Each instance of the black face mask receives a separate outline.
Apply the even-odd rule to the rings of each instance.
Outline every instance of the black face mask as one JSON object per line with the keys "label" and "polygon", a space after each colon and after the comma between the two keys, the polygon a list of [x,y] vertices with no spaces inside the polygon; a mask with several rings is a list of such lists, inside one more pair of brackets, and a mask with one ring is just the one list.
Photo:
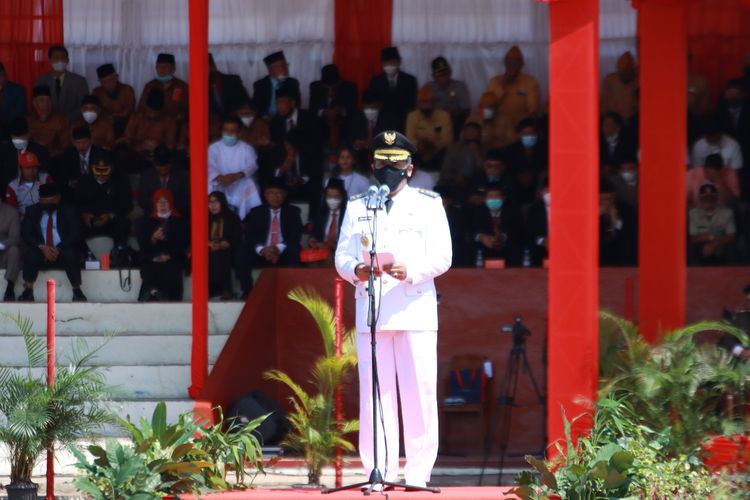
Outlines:
{"label": "black face mask", "polygon": [[58,205],[55,203],[40,203],[41,208],[45,211],[50,213],[55,211]]}
{"label": "black face mask", "polygon": [[387,185],[391,192],[394,192],[398,188],[402,181],[408,177],[407,173],[407,169],[401,169],[391,166],[385,166],[374,171],[374,176],[381,185]]}

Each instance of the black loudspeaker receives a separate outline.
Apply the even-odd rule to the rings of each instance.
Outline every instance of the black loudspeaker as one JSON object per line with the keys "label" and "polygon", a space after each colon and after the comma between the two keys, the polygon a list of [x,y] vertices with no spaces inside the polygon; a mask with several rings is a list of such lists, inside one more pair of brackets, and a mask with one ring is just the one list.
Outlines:
{"label": "black loudspeaker", "polygon": [[230,409],[226,418],[237,418],[239,422],[245,424],[265,414],[270,414],[256,430],[263,446],[269,446],[278,445],[280,441],[284,438],[290,427],[287,417],[287,412],[270,396],[262,391],[253,391],[239,399]]}

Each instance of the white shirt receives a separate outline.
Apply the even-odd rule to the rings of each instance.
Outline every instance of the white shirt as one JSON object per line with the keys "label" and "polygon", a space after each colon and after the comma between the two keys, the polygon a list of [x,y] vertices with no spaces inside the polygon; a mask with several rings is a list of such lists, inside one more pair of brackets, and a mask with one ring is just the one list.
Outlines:
{"label": "white shirt", "polygon": [[[53,242],[55,247],[60,245],[61,239],[57,227],[58,214],[58,210],[56,210],[51,214],[53,222],[52,225],[53,238]],[[47,243],[46,239],[47,237],[47,226],[50,215],[46,210],[44,210],[40,221],[40,225],[44,242],[43,244],[46,245]]]}
{"label": "white shirt", "polygon": [[298,111],[295,107],[291,114],[285,118],[285,131],[288,132],[297,128],[298,124]]}
{"label": "white shirt", "polygon": [[253,147],[240,139],[234,146],[228,146],[221,139],[210,145],[208,151],[208,175],[209,185],[215,182],[216,178],[220,175],[226,175],[241,172],[245,174],[245,177],[250,177],[258,170],[257,161],[257,155]]}
{"label": "white shirt", "polygon": [[741,169],[743,165],[742,153],[738,142],[728,135],[722,134],[721,138],[718,144],[710,144],[705,137],[700,138],[693,146],[691,162],[691,167],[702,166],[705,164],[705,158],[711,154],[720,154],[723,159],[725,167],[736,170]]}
{"label": "white shirt", "polygon": [[271,246],[273,222],[274,214],[276,214],[278,222],[279,232],[279,242],[276,246],[280,253],[283,253],[287,245],[284,243],[281,222],[281,208],[276,209],[269,209],[269,229],[268,234],[265,245],[257,245],[255,249],[257,254],[260,255],[262,249],[266,247]]}

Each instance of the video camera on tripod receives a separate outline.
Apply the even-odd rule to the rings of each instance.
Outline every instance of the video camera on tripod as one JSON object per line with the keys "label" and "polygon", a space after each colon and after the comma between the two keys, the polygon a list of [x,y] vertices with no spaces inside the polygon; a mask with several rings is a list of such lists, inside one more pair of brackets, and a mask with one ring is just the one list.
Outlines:
{"label": "video camera on tripod", "polygon": [[513,336],[513,347],[524,347],[526,338],[531,335],[531,331],[523,324],[521,315],[515,316],[513,325],[505,325],[501,326],[501,333],[511,333]]}

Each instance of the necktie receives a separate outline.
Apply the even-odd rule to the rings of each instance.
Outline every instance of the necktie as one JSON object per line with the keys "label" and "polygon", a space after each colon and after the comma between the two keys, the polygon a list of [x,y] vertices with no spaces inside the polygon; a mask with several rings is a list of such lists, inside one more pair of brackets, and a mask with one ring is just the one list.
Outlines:
{"label": "necktie", "polygon": [[45,244],[48,246],[54,246],[53,223],[53,213],[48,213],[48,219],[46,227],[46,235]]}
{"label": "necktie", "polygon": [[291,118],[290,117],[287,121],[287,127],[286,131],[288,132],[293,130],[295,125],[294,120]]}
{"label": "necktie", "polygon": [[392,208],[393,203],[393,199],[389,197],[386,201],[385,204],[386,209],[387,213],[389,213],[391,208]]}
{"label": "necktie", "polygon": [[80,155],[80,173],[84,175],[88,173],[88,162],[86,156],[82,155]]}
{"label": "necktie", "polygon": [[59,98],[61,91],[61,87],[62,85],[60,77],[59,76],[55,78],[55,87],[56,97]]}
{"label": "necktie", "polygon": [[331,222],[327,234],[326,243],[329,248],[333,248],[336,243],[338,228],[338,210],[336,210],[331,212]]}
{"label": "necktie", "polygon": [[274,209],[273,213],[271,225],[271,243],[270,241],[271,246],[277,246],[280,242],[280,229],[278,215],[278,209]]}

